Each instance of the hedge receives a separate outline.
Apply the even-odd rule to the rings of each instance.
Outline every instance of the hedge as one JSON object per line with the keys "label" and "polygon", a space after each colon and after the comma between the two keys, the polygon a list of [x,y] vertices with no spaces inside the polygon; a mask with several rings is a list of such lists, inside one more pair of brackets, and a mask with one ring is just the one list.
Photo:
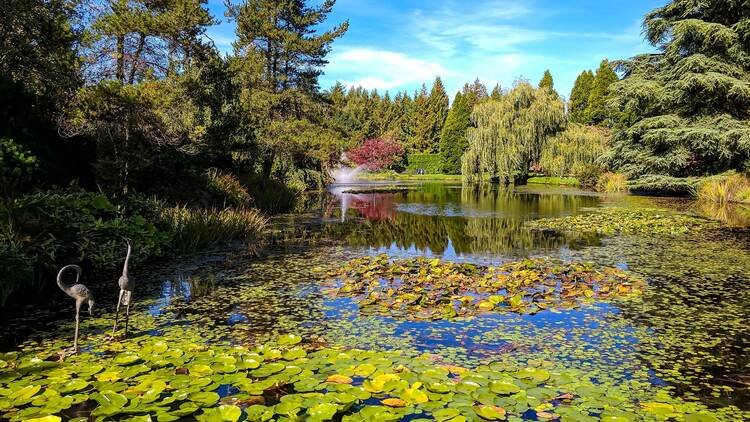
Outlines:
{"label": "hedge", "polygon": [[416,174],[419,169],[423,170],[425,174],[442,174],[442,157],[438,154],[415,153],[407,155],[407,166],[405,172],[407,173]]}

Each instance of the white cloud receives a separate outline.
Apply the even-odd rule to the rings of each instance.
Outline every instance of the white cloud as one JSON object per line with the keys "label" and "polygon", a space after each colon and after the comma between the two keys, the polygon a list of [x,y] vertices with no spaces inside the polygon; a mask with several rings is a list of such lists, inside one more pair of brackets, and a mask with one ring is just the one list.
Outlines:
{"label": "white cloud", "polygon": [[437,63],[408,56],[398,52],[365,48],[343,48],[332,53],[329,57],[329,64],[325,69],[327,73],[348,75],[349,80],[342,81],[345,85],[354,86],[361,86],[368,89],[376,88],[380,90],[386,90],[416,83],[429,82],[437,76],[444,76],[452,73]]}

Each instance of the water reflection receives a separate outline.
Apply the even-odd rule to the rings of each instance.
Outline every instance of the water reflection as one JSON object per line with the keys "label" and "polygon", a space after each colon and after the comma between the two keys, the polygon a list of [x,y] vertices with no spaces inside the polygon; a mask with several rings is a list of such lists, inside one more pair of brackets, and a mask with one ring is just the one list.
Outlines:
{"label": "water reflection", "polygon": [[[583,195],[577,190],[541,188],[507,189],[490,186],[476,188],[442,183],[425,183],[417,189],[409,188],[383,194],[384,186],[351,185],[333,188],[331,200],[338,201],[341,221],[355,221],[345,238],[353,246],[368,248],[393,255],[406,255],[425,254],[459,259],[471,255],[527,256],[554,250],[562,250],[598,243],[599,237],[590,234],[532,231],[524,228],[524,222],[532,219],[573,215],[600,204],[597,196]],[[328,205],[326,217],[332,217],[331,212],[337,208]],[[373,193],[365,193],[368,186],[373,189]]]}

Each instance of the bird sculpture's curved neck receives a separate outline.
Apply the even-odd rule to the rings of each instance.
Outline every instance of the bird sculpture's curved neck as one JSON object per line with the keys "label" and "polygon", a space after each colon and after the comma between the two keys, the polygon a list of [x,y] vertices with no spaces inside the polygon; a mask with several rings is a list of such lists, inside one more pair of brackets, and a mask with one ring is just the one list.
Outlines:
{"label": "bird sculpture's curved neck", "polygon": [[130,243],[126,238],[127,248],[127,252],[123,267],[122,275],[124,276],[128,276],[128,269],[129,261],[131,254],[131,247]]}
{"label": "bird sculpture's curved neck", "polygon": [[82,270],[80,266],[71,264],[72,265],[67,265],[62,268],[58,273],[57,278],[57,284],[60,288],[62,290],[67,293],[70,289],[71,286],[66,286],[62,280],[62,276],[67,270],[72,269],[76,271],[76,284],[77,284],[82,273]]}

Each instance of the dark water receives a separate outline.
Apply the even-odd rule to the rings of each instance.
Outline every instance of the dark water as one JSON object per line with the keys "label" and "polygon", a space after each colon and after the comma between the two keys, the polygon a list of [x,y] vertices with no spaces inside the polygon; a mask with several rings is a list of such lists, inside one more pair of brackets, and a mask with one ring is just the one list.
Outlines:
{"label": "dark water", "polygon": [[[293,332],[318,338],[323,342],[362,348],[391,349],[433,353],[458,364],[476,364],[494,361],[521,362],[544,360],[583,369],[604,382],[631,383],[634,391],[665,385],[674,386],[674,394],[720,407],[731,403],[748,409],[750,372],[750,249],[746,232],[737,228],[685,236],[605,236],[581,232],[533,231],[523,226],[527,220],[587,213],[601,207],[667,207],[683,211],[692,209],[687,201],[669,201],[629,196],[601,196],[575,189],[534,186],[505,189],[494,187],[468,188],[452,183],[337,185],[328,192],[309,196],[298,213],[273,219],[271,240],[258,257],[233,248],[151,268],[134,269],[140,283],[136,309],[168,324],[193,324],[209,331],[208,340],[250,343],[280,333]],[[446,260],[493,264],[531,256],[546,256],[573,261],[583,260],[630,270],[647,278],[650,286],[642,296],[628,301],[600,303],[574,310],[541,312],[534,315],[507,314],[483,316],[468,320],[410,321],[361,313],[352,299],[330,297],[320,279],[320,269],[331,269],[356,256],[387,254],[394,259],[421,256],[441,257]],[[70,314],[60,310],[38,310],[8,322],[3,333],[7,345],[54,328]],[[100,291],[104,303],[117,292]],[[14,328],[36,327],[23,333]]]}

